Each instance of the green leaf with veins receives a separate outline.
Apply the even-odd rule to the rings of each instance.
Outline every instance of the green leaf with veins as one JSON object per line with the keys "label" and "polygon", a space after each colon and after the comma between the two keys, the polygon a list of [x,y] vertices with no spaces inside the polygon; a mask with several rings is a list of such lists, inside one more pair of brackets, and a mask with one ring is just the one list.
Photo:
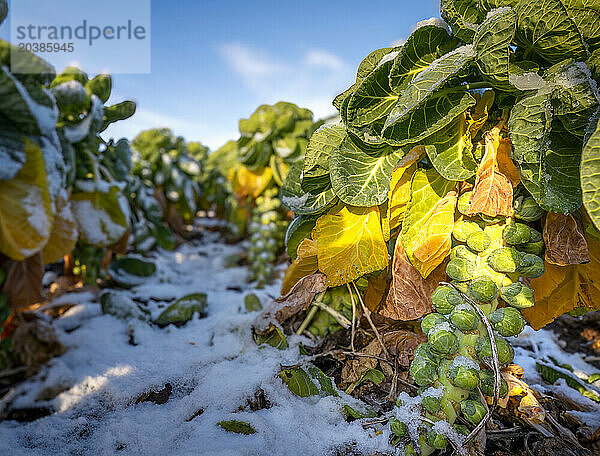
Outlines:
{"label": "green leaf with veins", "polygon": [[582,191],[583,203],[592,221],[596,227],[600,229],[600,121],[598,121],[595,129],[585,145],[582,153],[580,169],[580,174]]}
{"label": "green leaf with veins", "polygon": [[385,56],[390,54],[390,53],[398,51],[401,47],[389,47],[385,48],[381,48],[371,52],[360,64],[358,68],[356,78],[357,82],[361,81],[370,75],[379,65],[381,61]]}
{"label": "green leaf with veins", "polygon": [[486,81],[490,82],[493,87],[500,90],[509,91],[513,91],[514,87],[509,82],[509,72],[511,51],[510,46],[516,30],[516,14],[512,8],[508,10],[501,10],[497,13],[487,18],[479,28],[474,38],[473,46],[477,55],[476,63]]}
{"label": "green leaf with veins", "polygon": [[395,166],[405,153],[402,149],[387,147],[383,148],[377,155],[372,155],[365,152],[350,138],[346,138],[338,149],[333,150],[330,159],[331,181],[333,189],[338,197],[347,204],[355,206],[363,206],[367,207],[381,204],[387,200],[392,172]]}
{"label": "green leaf with veins", "polygon": [[302,397],[306,397],[320,394],[318,389],[304,369],[299,367],[295,368],[284,369],[280,371],[279,375],[282,380],[288,387],[291,392],[296,395]]}
{"label": "green leaf with veins", "polygon": [[333,106],[337,109],[341,116],[343,121],[346,122],[347,117],[346,116],[346,108],[350,98],[356,89],[359,83],[355,83],[343,92],[337,95],[332,102]]}
{"label": "green leaf with veins", "polygon": [[476,174],[478,165],[472,154],[472,149],[473,145],[469,136],[466,121],[466,115],[462,114],[445,128],[439,131],[425,140],[426,151],[428,156],[436,170],[446,179],[454,181],[460,181],[468,179]]}
{"label": "green leaf with veins", "polygon": [[440,8],[441,16],[452,28],[454,36],[467,43],[471,43],[477,30],[477,26],[485,19],[485,12],[479,9],[477,0],[441,0]]}
{"label": "green leaf with veins", "polygon": [[402,93],[399,98],[397,103],[388,116],[384,125],[384,131],[396,124],[408,118],[412,111],[423,105],[426,99],[438,90],[450,79],[462,70],[466,68],[473,60],[475,56],[472,45],[465,45],[435,60],[427,69],[422,71]]}
{"label": "green leaf with veins", "polygon": [[347,108],[347,122],[356,127],[367,125],[383,117],[390,111],[397,100],[398,96],[390,87],[389,75],[393,64],[393,60],[389,60],[378,67],[365,78],[359,84],[349,101]]}
{"label": "green leaf with veins", "polygon": [[347,137],[347,133],[342,125],[330,125],[322,127],[312,135],[307,146],[305,155],[301,186],[303,190],[310,192],[319,192],[324,190],[330,185],[329,172],[329,159],[333,150],[340,146],[343,140]]}
{"label": "green leaf with veins", "polygon": [[545,72],[544,78],[555,85],[552,102],[554,115],[560,119],[566,129],[576,136],[583,137],[590,119],[595,112],[599,104],[596,83],[591,79],[589,71],[585,63],[569,59],[553,66]]}
{"label": "green leaf with veins", "polygon": [[444,27],[437,25],[426,25],[415,30],[408,39],[394,60],[393,66],[389,75],[390,85],[395,92],[399,94],[413,79],[430,66],[433,61],[455,48],[459,41],[455,38],[450,36],[448,32]]}
{"label": "green leaf with veins", "polygon": [[301,188],[301,178],[303,166],[302,161],[291,165],[280,191],[280,198],[283,205],[296,214],[303,215],[317,214],[332,206],[337,200],[336,196],[331,186],[325,190],[318,193],[307,192]]}
{"label": "green leaf with veins", "polygon": [[593,50],[600,47],[600,9],[597,0],[562,0],[570,16],[580,31],[589,47]]}
{"label": "green leaf with veins", "polygon": [[459,91],[441,91],[427,98],[422,106],[409,114],[404,120],[393,125],[382,133],[385,140],[396,146],[403,146],[409,144],[415,144],[434,134],[444,128],[465,111],[476,104],[475,98],[469,92],[457,90]]}
{"label": "green leaf with veins", "polygon": [[528,59],[532,54],[540,57],[551,63],[556,63],[561,61],[567,56],[580,60],[585,60],[588,56],[581,32],[571,17],[561,0],[522,0],[516,7],[518,18],[517,30],[515,34],[515,43],[524,49],[524,58]]}
{"label": "green leaf with veins", "polygon": [[532,195],[541,207],[551,212],[564,213],[576,211],[582,204],[579,182],[579,163],[581,155],[581,140],[566,131],[560,122],[552,121],[551,92],[541,91],[517,101],[512,110],[508,125],[513,147],[513,159],[519,171],[523,185]]}

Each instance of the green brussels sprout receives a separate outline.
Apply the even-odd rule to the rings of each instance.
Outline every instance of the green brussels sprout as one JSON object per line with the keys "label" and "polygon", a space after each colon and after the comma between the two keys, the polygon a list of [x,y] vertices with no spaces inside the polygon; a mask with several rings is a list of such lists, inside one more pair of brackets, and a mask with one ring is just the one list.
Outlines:
{"label": "green brussels sprout", "polygon": [[481,276],[472,280],[469,286],[468,291],[469,295],[478,301],[483,302],[489,302],[498,297],[498,289],[494,281],[490,278],[486,276]]}
{"label": "green brussels sprout", "polygon": [[469,261],[475,262],[477,259],[477,254],[464,245],[458,245],[451,249],[450,255],[450,259],[458,258],[462,258]]}
{"label": "green brussels sprout", "polygon": [[544,274],[545,270],[544,260],[540,257],[534,254],[524,253],[521,258],[521,264],[518,270],[519,274],[525,277],[532,278],[536,278],[540,277]]}
{"label": "green brussels sprout", "polygon": [[529,226],[530,233],[530,237],[529,242],[536,242],[543,241],[543,237],[542,234],[538,231],[530,227]]}
{"label": "green brussels sprout", "polygon": [[438,413],[441,409],[441,403],[439,398],[429,395],[424,395],[422,398],[422,405],[424,409],[428,412],[432,414]]}
{"label": "green brussels sprout", "polygon": [[479,365],[469,358],[461,355],[455,357],[450,365],[448,372],[451,382],[457,387],[468,390],[472,390],[478,386],[479,382],[479,372],[480,370]]}
{"label": "green brussels sprout", "polygon": [[458,338],[454,333],[449,323],[441,323],[437,325],[428,332],[428,343],[432,352],[436,354],[444,356],[451,355],[457,352],[458,348]]}
{"label": "green brussels sprout", "polygon": [[470,433],[469,428],[468,430],[467,426],[460,424],[453,424],[452,426],[455,431],[460,435],[468,436]]}
{"label": "green brussels sprout", "polygon": [[462,220],[455,223],[452,232],[452,236],[459,242],[466,242],[468,238],[472,235],[477,232],[482,232],[481,227],[475,222],[468,220]]}
{"label": "green brussels sprout", "polygon": [[467,238],[467,246],[473,250],[478,252],[482,252],[486,250],[490,246],[491,240],[488,234],[482,231],[477,231]]}
{"label": "green brussels sprout", "polygon": [[527,225],[520,223],[510,223],[504,227],[502,235],[505,242],[511,245],[524,244],[530,241],[531,234],[530,229]]}
{"label": "green brussels sprout", "polygon": [[427,315],[422,319],[421,324],[421,328],[424,334],[428,334],[430,330],[434,327],[439,324],[447,321],[444,316],[436,312]]}
{"label": "green brussels sprout", "polygon": [[509,305],[518,309],[522,309],[532,307],[534,304],[534,292],[530,287],[520,282],[516,282],[500,288],[500,297]]}
{"label": "green brussels sprout", "polygon": [[460,403],[461,411],[465,419],[471,424],[475,426],[484,418],[487,412],[485,406],[478,401],[466,399]]}
{"label": "green brussels sprout", "polygon": [[542,241],[532,242],[527,243],[516,246],[517,250],[521,252],[526,253],[537,255],[541,257],[544,251],[545,245],[543,239]]}
{"label": "green brussels sprout", "polygon": [[464,332],[469,331],[476,329],[479,323],[479,319],[477,313],[473,310],[469,304],[465,303],[459,305],[454,308],[450,314],[449,320],[455,327]]}
{"label": "green brussels sprout", "polygon": [[515,199],[514,206],[515,217],[518,219],[530,222],[533,222],[538,220],[542,217],[545,212],[537,203],[533,197],[529,196],[525,197],[522,196]]}
{"label": "green brussels sprout", "polygon": [[[483,369],[479,371],[480,387],[481,390],[484,395],[492,397],[494,394],[494,374],[492,370],[487,369]],[[505,397],[508,393],[508,386],[507,382],[503,379],[501,379],[499,391],[499,397]]]}
{"label": "green brussels sprout", "polygon": [[456,305],[463,303],[463,300],[459,293],[454,289],[448,286],[438,286],[435,290],[432,295],[432,301],[435,308],[438,313],[445,315],[449,314],[453,310]]}
{"label": "green brussels sprout", "polygon": [[470,206],[470,202],[472,194],[472,191],[467,191],[460,195],[457,202],[457,207],[460,213],[464,215],[468,215],[468,211]]}
{"label": "green brussels sprout", "polygon": [[432,352],[428,343],[421,343],[414,351],[414,359],[419,357],[427,359],[437,364],[441,360],[440,356]]}
{"label": "green brussels sprout", "polygon": [[468,288],[469,282],[465,281],[464,282],[453,280],[452,279],[451,284],[455,287],[460,291],[465,294],[468,292]]}
{"label": "green brussels sprout", "polygon": [[62,117],[72,122],[79,122],[80,118],[79,115],[87,112],[90,108],[91,104],[91,100],[90,96],[83,85],[77,81],[72,80],[53,87],[51,90],[57,102],[58,107]]}
{"label": "green brussels sprout", "polygon": [[396,436],[400,438],[404,437],[407,433],[407,428],[405,424],[396,418],[392,418],[390,421],[390,428],[391,432],[395,434]]}
{"label": "green brussels sprout", "polygon": [[415,357],[412,362],[410,366],[409,371],[411,376],[414,380],[417,385],[422,386],[428,386],[436,380],[437,364],[426,358],[418,357],[420,358]]}
{"label": "green brussels sprout", "polygon": [[521,264],[521,253],[511,247],[502,247],[491,252],[487,259],[488,265],[497,272],[506,273],[511,273],[517,271]]}
{"label": "green brussels sprout", "polygon": [[450,278],[455,280],[464,282],[472,279],[474,275],[476,269],[476,265],[474,262],[460,258],[454,258],[448,262],[446,268],[446,272]]}
{"label": "green brussels sprout", "polygon": [[432,447],[436,449],[443,449],[447,447],[448,442],[446,437],[436,432],[432,429],[428,429],[426,440],[428,444]]}
{"label": "green brussels sprout", "polygon": [[404,455],[407,456],[418,456],[421,454],[416,451],[414,446],[412,443],[408,443],[404,448]]}
{"label": "green brussels sprout", "polygon": [[[495,335],[497,354],[499,363],[504,365],[512,362],[514,355],[514,351],[511,345],[504,338],[499,335]],[[482,360],[485,358],[492,358],[492,352],[490,338],[488,337],[478,337],[475,346],[475,350],[478,358]]]}
{"label": "green brussels sprout", "polygon": [[525,321],[520,312],[520,311],[512,307],[503,307],[492,312],[488,317],[489,320],[494,329],[500,334],[505,337],[515,336],[521,333],[525,325]]}

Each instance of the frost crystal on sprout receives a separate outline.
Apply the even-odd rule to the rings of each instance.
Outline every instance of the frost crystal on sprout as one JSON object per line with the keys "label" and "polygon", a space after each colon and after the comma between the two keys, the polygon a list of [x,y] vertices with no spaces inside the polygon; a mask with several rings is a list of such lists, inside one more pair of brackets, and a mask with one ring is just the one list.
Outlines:
{"label": "frost crystal on sprout", "polygon": [[464,302],[459,304],[454,307],[454,310],[458,311],[463,310],[472,310],[472,306],[469,304]]}
{"label": "frost crystal on sprout", "polygon": [[461,367],[467,369],[474,369],[479,371],[480,367],[476,362],[469,358],[461,355],[455,357],[452,361],[452,365],[459,367]]}
{"label": "frost crystal on sprout", "polygon": [[421,407],[422,399],[420,396],[412,397],[405,392],[401,392],[398,396],[398,400],[401,404],[401,406],[396,406],[394,410],[395,417],[407,426],[408,433],[412,441],[416,444],[419,437],[419,429],[421,422]]}
{"label": "frost crystal on sprout", "polygon": [[450,324],[447,322],[437,323],[433,328],[430,329],[428,333],[428,337],[431,337],[441,330],[446,330],[444,331],[452,332],[454,331]]}
{"label": "frost crystal on sprout", "polygon": [[454,443],[456,447],[460,449],[461,454],[466,454],[466,451],[462,447],[464,441],[466,437],[457,433],[455,429],[448,422],[444,420],[440,420],[435,422],[432,428],[433,431],[448,438],[452,442]]}
{"label": "frost crystal on sprout", "polygon": [[426,397],[432,397],[437,399],[441,399],[443,395],[444,391],[444,386],[436,387],[438,388],[433,387],[429,387],[419,395],[423,398]]}

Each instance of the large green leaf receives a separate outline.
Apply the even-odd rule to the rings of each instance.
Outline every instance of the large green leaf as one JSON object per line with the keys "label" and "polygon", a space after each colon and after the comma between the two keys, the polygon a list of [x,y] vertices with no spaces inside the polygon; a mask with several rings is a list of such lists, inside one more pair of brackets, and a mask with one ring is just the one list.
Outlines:
{"label": "large green leaf", "polygon": [[349,101],[347,108],[347,122],[356,127],[361,127],[385,116],[392,108],[398,98],[398,94],[394,92],[390,86],[389,75],[393,64],[393,60],[389,60],[380,65],[363,80],[359,84]]}
{"label": "large green leaf", "polygon": [[329,160],[332,150],[338,147],[347,136],[345,129],[342,125],[328,125],[322,127],[312,135],[307,146],[305,156],[301,187],[306,191],[318,192],[326,188],[329,184]]}
{"label": "large green leaf", "polygon": [[585,63],[569,59],[553,66],[547,70],[543,77],[555,85],[552,102],[553,106],[553,114],[560,119],[566,129],[576,135],[582,137],[589,122],[590,117],[594,114],[598,106],[598,96],[596,84],[591,75]]}
{"label": "large green leaf", "polygon": [[519,170],[522,182],[539,204],[545,209],[552,212],[573,212],[581,206],[581,191],[579,185],[579,163],[581,155],[581,141],[566,131],[559,122],[552,122],[551,92],[547,91],[539,91],[534,94],[519,100],[512,110],[508,125],[513,147],[513,158]]}
{"label": "large green leaf", "polygon": [[588,140],[583,150],[581,159],[580,172],[583,203],[595,226],[600,230],[600,121],[598,121],[594,132]]}
{"label": "large green leaf", "polygon": [[452,92],[440,92],[433,95],[426,99],[422,106],[412,112],[403,120],[392,125],[383,132],[383,138],[396,146],[403,146],[409,144],[415,144],[442,129],[454,120],[458,116],[477,103],[475,99],[469,92],[457,90]]}
{"label": "large green leaf", "polygon": [[437,25],[427,25],[417,28],[408,39],[396,57],[389,75],[390,85],[395,92],[399,93],[419,74],[430,66],[433,61],[455,48],[458,43],[457,39],[450,36],[448,30],[439,24]]}
{"label": "large green leaf", "polygon": [[600,48],[600,9],[597,0],[561,0],[580,31],[588,45],[592,50]]}
{"label": "large green leaf", "polygon": [[478,165],[473,156],[472,151],[472,143],[468,133],[465,114],[463,114],[446,127],[425,140],[427,154],[436,170],[445,178],[449,180],[458,181],[466,180],[475,175]]}
{"label": "large green leaf", "polygon": [[356,79],[358,83],[368,77],[380,64],[383,58],[385,57],[388,59],[393,60],[391,53],[398,51],[400,47],[387,47],[372,51],[358,66]]}
{"label": "large green leaf", "polygon": [[518,24],[515,36],[515,42],[524,49],[524,58],[528,59],[532,55],[536,55],[552,63],[560,62],[567,56],[580,60],[584,60],[589,56],[581,33],[565,6],[560,0],[522,0],[517,6]]}
{"label": "large green leaf", "polygon": [[75,184],[78,189],[71,196],[72,209],[77,221],[81,238],[90,245],[101,246],[108,246],[119,240],[128,229],[129,207],[127,200],[122,194],[118,186],[104,182],[93,183],[80,181]]}
{"label": "large green leaf", "polygon": [[297,215],[307,215],[316,214],[323,211],[334,204],[337,199],[333,189],[330,187],[318,193],[313,193],[303,190],[301,186],[302,163],[294,163],[290,168],[280,191],[280,197],[282,204]]}
{"label": "large green leaf", "polygon": [[25,142],[24,137],[12,130],[0,129],[0,162],[2,165],[0,168],[0,180],[8,180],[13,178],[19,171],[25,162],[26,157],[25,152]]}
{"label": "large green leaf", "polygon": [[453,33],[456,37],[467,43],[471,43],[477,30],[477,26],[485,19],[485,12],[479,9],[477,0],[441,0],[440,9],[442,18],[452,27]]}
{"label": "large green leaf", "polygon": [[376,155],[372,155],[365,152],[350,138],[346,138],[338,148],[332,151],[330,160],[331,178],[332,187],[338,197],[347,204],[355,206],[372,206],[381,204],[387,200],[392,172],[395,166],[405,153],[402,149],[388,147],[384,148]]}
{"label": "large green leaf", "polygon": [[473,42],[474,48],[477,55],[476,62],[485,80],[491,83],[494,88],[506,91],[510,91],[514,90],[512,86],[509,82],[509,73],[510,57],[511,51],[510,46],[516,30],[516,14],[513,9],[501,9],[495,14],[491,14],[483,23],[479,28]]}
{"label": "large green leaf", "polygon": [[408,118],[412,111],[421,106],[427,98],[438,90],[450,79],[470,64],[474,58],[475,54],[472,45],[465,45],[443,56],[436,60],[426,69],[422,71],[402,93],[399,98],[397,103],[388,116],[384,125],[384,130]]}

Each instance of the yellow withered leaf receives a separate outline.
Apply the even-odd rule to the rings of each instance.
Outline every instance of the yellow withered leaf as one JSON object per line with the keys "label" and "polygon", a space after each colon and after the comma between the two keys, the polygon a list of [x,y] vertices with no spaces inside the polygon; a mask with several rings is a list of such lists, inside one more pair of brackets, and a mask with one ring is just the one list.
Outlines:
{"label": "yellow withered leaf", "polygon": [[53,219],[51,233],[48,241],[42,250],[42,257],[44,265],[58,261],[63,257],[72,251],[77,241],[79,234],[76,222],[72,211],[70,202],[65,191],[55,199],[56,212]]}
{"label": "yellow withered leaf", "polygon": [[388,202],[389,226],[390,230],[397,228],[402,222],[406,208],[410,200],[411,192],[411,180],[417,168],[416,164],[413,163],[407,167],[396,168],[393,172],[390,187]]}
{"label": "yellow withered leaf", "polygon": [[515,187],[520,183],[520,177],[519,172],[511,158],[511,154],[512,144],[510,140],[506,138],[500,138],[497,154],[498,170],[510,180],[511,184]]}
{"label": "yellow withered leaf", "polygon": [[250,196],[254,198],[258,197],[268,186],[273,178],[273,174],[270,167],[265,167],[256,172],[250,170],[244,166],[240,166],[237,170],[233,180],[233,187],[234,191],[239,198]]}
{"label": "yellow withered leaf", "polygon": [[379,208],[375,206],[368,208],[363,207],[337,206],[328,213],[320,217],[316,223],[316,234],[318,265],[319,270],[327,276],[327,283],[329,287],[338,286],[354,280],[365,274],[385,269],[388,265],[388,252],[381,226]]}
{"label": "yellow withered leaf", "polygon": [[49,238],[52,215],[51,204],[48,188],[43,156],[39,146],[26,139],[25,144],[26,161],[21,169],[13,179],[0,181],[0,252],[16,260],[23,260],[37,252],[45,245]]}
{"label": "yellow withered leaf", "polygon": [[285,296],[299,280],[306,276],[313,274],[317,271],[317,246],[316,242],[309,238],[305,238],[298,246],[297,251],[297,257],[288,267],[284,276],[281,292],[281,295]]}
{"label": "yellow withered leaf", "polygon": [[487,90],[482,95],[474,94],[477,101],[475,106],[467,121],[467,128],[471,139],[475,138],[475,137],[488,118],[488,114],[495,100],[495,92],[492,90]]}
{"label": "yellow withered leaf", "polygon": [[590,262],[583,264],[561,266],[545,262],[545,273],[539,278],[531,280],[530,285],[534,292],[535,306],[521,310],[523,315],[532,327],[537,330],[543,327],[561,315],[577,308],[587,308],[591,310],[600,308],[600,241],[591,236],[586,236],[589,250]]}
{"label": "yellow withered leaf", "polygon": [[512,211],[513,189],[511,182],[505,175],[500,172],[497,159],[497,154],[500,143],[500,127],[496,126],[485,135],[485,152],[479,167],[468,213],[470,215],[481,213],[493,217],[500,215],[508,217]]}

